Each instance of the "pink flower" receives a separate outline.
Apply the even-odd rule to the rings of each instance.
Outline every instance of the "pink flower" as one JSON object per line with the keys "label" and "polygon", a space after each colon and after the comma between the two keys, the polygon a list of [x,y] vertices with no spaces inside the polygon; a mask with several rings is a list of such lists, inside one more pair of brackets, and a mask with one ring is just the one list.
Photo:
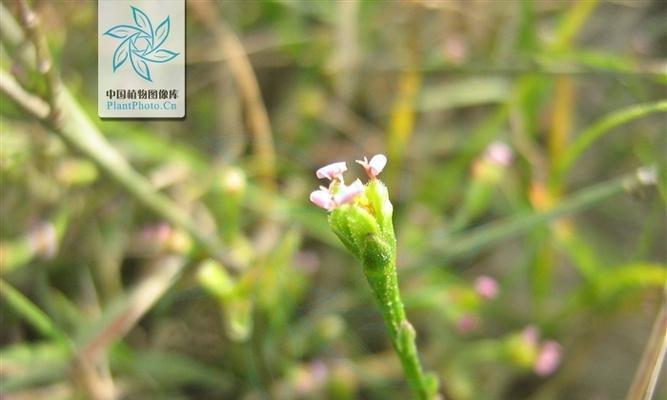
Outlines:
{"label": "pink flower", "polygon": [[325,382],[327,377],[329,373],[327,365],[323,362],[319,360],[314,360],[309,366],[310,371],[313,377],[318,384],[321,384]]}
{"label": "pink flower", "polygon": [[365,187],[361,181],[358,179],[348,186],[341,182],[337,193],[334,196],[329,189],[321,186],[319,190],[313,191],[310,195],[310,200],[312,202],[320,207],[330,211],[342,205],[353,201],[356,197],[364,192]]}
{"label": "pink flower", "polygon": [[[343,173],[347,170],[347,166],[345,162],[336,162],[320,168],[316,171],[316,176],[321,179],[327,178],[331,181],[328,187],[320,186],[319,190],[313,191],[310,195],[310,201],[322,208],[330,211],[340,206],[351,202],[358,196],[364,193],[365,187],[363,183],[358,179],[354,181],[351,185],[345,185],[343,177]],[[363,166],[370,179],[375,179],[387,164],[387,158],[382,154],[377,154],[369,161],[365,156],[363,160],[356,161]],[[391,204],[387,201],[388,205],[386,207],[391,213]]]}
{"label": "pink flower", "polygon": [[562,350],[561,345],[552,340],[547,340],[542,346],[534,365],[534,370],[537,375],[542,376],[548,376],[555,372],[559,365],[561,360]]}
{"label": "pink flower", "polygon": [[362,182],[358,179],[348,186],[342,185],[338,193],[334,197],[334,202],[336,206],[339,206],[351,202],[355,197],[364,192],[365,188]]}
{"label": "pink flower", "polygon": [[147,242],[164,244],[172,233],[171,227],[165,222],[161,222],[156,224],[148,225],[143,228],[141,232],[141,239]]}
{"label": "pink flower", "polygon": [[499,290],[499,286],[496,280],[488,276],[480,276],[476,278],[474,285],[475,290],[480,296],[486,299],[491,299],[495,298],[498,294]]}
{"label": "pink flower", "polygon": [[325,179],[333,180],[338,178],[342,178],[342,173],[348,170],[347,169],[346,162],[337,162],[325,166],[318,169],[316,173],[317,178],[322,179],[327,178]]}
{"label": "pink flower", "polygon": [[56,228],[54,225],[49,222],[39,222],[28,232],[28,242],[35,253],[36,254],[46,259],[54,258],[58,250],[58,240]]}
{"label": "pink flower", "polygon": [[365,156],[363,160],[356,160],[356,162],[364,167],[369,178],[373,179],[377,177],[387,164],[387,159],[385,155],[381,154],[376,154],[378,155],[373,156],[369,162]]}
{"label": "pink flower", "polygon": [[537,346],[539,339],[540,334],[538,329],[534,325],[529,325],[521,332],[521,337],[524,343],[529,346]]}
{"label": "pink flower", "polygon": [[463,36],[459,35],[449,35],[445,41],[444,46],[444,52],[447,57],[453,64],[458,65],[465,61],[468,51],[468,46]]}
{"label": "pink flower", "polygon": [[330,211],[336,207],[332,196],[328,190],[320,189],[319,190],[313,191],[310,195],[310,201],[320,207]]}
{"label": "pink flower", "polygon": [[471,332],[477,328],[479,324],[479,322],[476,316],[469,314],[465,314],[456,323],[458,332],[463,335],[467,334]]}
{"label": "pink flower", "polygon": [[293,381],[294,379],[294,386],[299,398],[304,397],[311,397],[320,388],[325,384],[330,373],[326,364],[322,361],[316,360],[309,364],[298,367],[295,371]]}
{"label": "pink flower", "polygon": [[501,166],[508,166],[513,160],[514,155],[512,149],[506,144],[502,142],[497,141],[490,144],[486,149],[485,158],[494,164]]}

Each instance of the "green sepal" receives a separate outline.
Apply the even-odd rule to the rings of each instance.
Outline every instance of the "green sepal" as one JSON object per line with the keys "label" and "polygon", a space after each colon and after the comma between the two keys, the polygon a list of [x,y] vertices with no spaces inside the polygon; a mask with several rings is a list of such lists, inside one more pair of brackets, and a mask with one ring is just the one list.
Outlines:
{"label": "green sepal", "polygon": [[365,194],[367,199],[374,214],[375,219],[384,235],[389,235],[394,236],[392,219],[393,211],[393,206],[389,200],[387,187],[380,181],[375,179],[368,182]]}
{"label": "green sepal", "polygon": [[329,217],[330,224],[333,230],[343,243],[358,259],[363,260],[363,256],[366,238],[370,235],[378,235],[380,227],[371,214],[364,208],[356,204],[346,204],[332,211]]}

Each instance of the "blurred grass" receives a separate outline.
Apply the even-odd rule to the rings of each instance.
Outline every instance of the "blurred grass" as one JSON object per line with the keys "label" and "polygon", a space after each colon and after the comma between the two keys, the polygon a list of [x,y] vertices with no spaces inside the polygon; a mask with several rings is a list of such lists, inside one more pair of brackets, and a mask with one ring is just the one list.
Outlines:
{"label": "blurred grass", "polygon": [[46,314],[20,292],[8,284],[4,280],[0,280],[0,289],[2,289],[2,296],[18,315],[24,316],[25,320],[44,336],[48,338],[60,340],[64,339],[64,335],[56,326],[47,314]]}
{"label": "blurred grass", "polygon": [[[651,323],[664,300],[667,178],[665,5],[649,1],[557,1],[467,2],[416,0],[389,2],[269,1],[201,3],[188,13],[188,118],[182,121],[103,121],[96,119],[95,58],[95,6],[87,1],[33,2],[65,88],[61,101],[63,125],[41,120],[19,108],[5,88],[0,99],[0,171],[2,175],[0,214],[1,333],[0,396],[9,398],[182,399],[244,398],[406,398],[408,392],[361,274],[328,229],[325,213],[306,201],[316,184],[314,170],[323,164],[386,152],[390,157],[387,171],[399,240],[399,276],[427,368],[438,371],[447,399],[571,399],[616,398],[651,382],[656,346],[648,337]],[[2,86],[11,80],[41,104],[50,104],[46,82],[34,68],[34,51],[17,22],[17,1],[3,0],[0,14]],[[548,338],[562,344],[562,361],[554,375],[540,376],[534,370],[543,345]],[[498,279],[500,296],[489,300],[475,290],[475,278],[486,274]],[[497,141],[510,145],[513,162],[499,165],[488,152]],[[525,338],[527,326],[542,331],[536,344]],[[232,55],[248,55],[243,66]],[[656,399],[667,394],[659,384]]]}
{"label": "blurred grass", "polygon": [[667,101],[657,102],[658,103],[636,105],[629,108],[617,111],[605,117],[588,128],[578,135],[576,140],[569,146],[567,150],[558,160],[554,179],[559,179],[567,171],[571,169],[574,162],[578,158],[597,140],[612,129],[622,124],[626,123],[635,119],[643,117],[652,113],[667,112]]}

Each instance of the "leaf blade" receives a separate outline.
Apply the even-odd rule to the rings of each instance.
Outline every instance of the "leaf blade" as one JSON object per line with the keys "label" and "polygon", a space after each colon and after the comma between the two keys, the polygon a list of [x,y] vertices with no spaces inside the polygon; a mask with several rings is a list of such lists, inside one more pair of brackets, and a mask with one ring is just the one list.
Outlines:
{"label": "leaf blade", "polygon": [[65,336],[50,317],[22,293],[5,281],[0,279],[0,294],[15,311],[39,332],[46,337],[62,340]]}

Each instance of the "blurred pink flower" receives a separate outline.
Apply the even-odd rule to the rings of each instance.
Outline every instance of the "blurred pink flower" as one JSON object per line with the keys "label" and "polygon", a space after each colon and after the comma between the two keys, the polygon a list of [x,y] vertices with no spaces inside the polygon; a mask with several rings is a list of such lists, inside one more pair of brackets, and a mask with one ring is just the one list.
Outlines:
{"label": "blurred pink flower", "polygon": [[482,297],[487,299],[491,299],[495,298],[498,294],[499,290],[499,286],[496,280],[488,276],[483,275],[476,278],[474,285],[475,291]]}
{"label": "blurred pink flower", "polygon": [[512,149],[506,144],[502,142],[497,141],[492,143],[487,147],[485,155],[486,159],[495,164],[501,166],[507,166],[511,164],[513,160],[514,155]]}
{"label": "blurred pink flower", "polygon": [[161,245],[165,243],[171,234],[172,230],[170,226],[164,222],[159,223],[145,226],[141,231],[141,239],[151,243],[156,243]]}
{"label": "blurred pink flower", "polygon": [[317,391],[320,387],[326,383],[329,375],[329,371],[327,365],[323,362],[319,360],[315,360],[309,364],[303,365],[297,369],[294,377],[295,381],[293,386],[300,397],[308,397],[313,395],[313,392]]}
{"label": "blurred pink flower", "polygon": [[454,34],[450,34],[446,39],[444,45],[444,52],[451,63],[458,65],[464,62],[466,58],[468,51],[467,44],[464,38],[460,35]]}
{"label": "blurred pink flower", "polygon": [[560,364],[562,354],[562,348],[558,342],[551,340],[546,340],[541,348],[534,366],[535,373],[540,376],[547,376],[555,372]]}
{"label": "blurred pink flower", "polygon": [[457,328],[460,334],[464,335],[470,333],[478,327],[479,322],[477,317],[473,315],[469,314],[464,314],[457,322]]}
{"label": "blurred pink flower", "polygon": [[538,345],[539,337],[539,331],[534,325],[528,325],[522,332],[521,337],[525,344],[536,347]]}
{"label": "blurred pink flower", "polygon": [[40,222],[34,225],[30,230],[28,234],[28,241],[35,254],[47,259],[52,259],[56,254],[58,250],[58,240],[56,228],[52,223],[47,221],[45,222]]}
{"label": "blurred pink flower", "polygon": [[319,360],[316,360],[310,363],[310,371],[313,378],[319,385],[325,382],[329,373],[327,365],[323,361]]}

